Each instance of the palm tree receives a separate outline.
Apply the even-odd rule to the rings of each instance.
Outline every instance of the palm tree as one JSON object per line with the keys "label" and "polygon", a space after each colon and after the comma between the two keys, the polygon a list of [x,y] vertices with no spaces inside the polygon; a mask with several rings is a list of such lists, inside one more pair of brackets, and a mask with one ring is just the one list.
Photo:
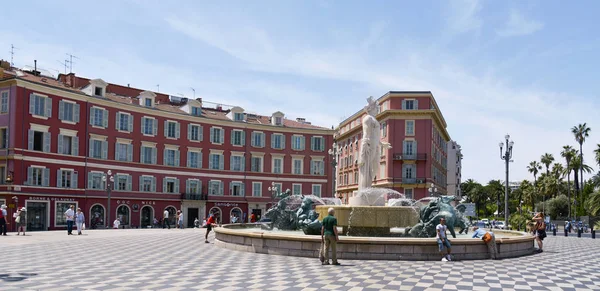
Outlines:
{"label": "palm tree", "polygon": [[[574,136],[576,141],[579,143],[580,147],[579,154],[580,162],[580,166],[579,170],[580,170],[581,187],[583,187],[583,162],[582,145],[585,141],[588,136],[589,138],[589,134],[591,130],[591,128],[587,127],[587,123],[583,123],[573,127],[571,130]],[[580,190],[580,194],[582,195]],[[579,183],[579,181],[576,182]]]}
{"label": "palm tree", "polygon": [[546,153],[545,154],[541,156],[541,163],[545,165],[546,169],[546,172],[548,175],[549,171],[549,166],[554,162],[554,158],[552,154]]}
{"label": "palm tree", "polygon": [[567,146],[563,146],[563,151],[561,152],[561,156],[565,158],[567,165],[565,169],[567,176],[568,193],[569,213],[569,220],[571,217],[571,201],[570,180],[570,174],[572,170],[571,166],[571,162],[572,158],[576,155],[576,150],[572,147],[569,145],[565,145]]}
{"label": "palm tree", "polygon": [[497,217],[500,213],[500,196],[504,191],[504,186],[503,186],[501,181],[499,180],[490,180],[486,186],[484,187],[487,189],[487,193],[492,197],[496,198],[497,213],[496,215]]}
{"label": "palm tree", "polygon": [[[584,163],[581,163],[580,155],[576,155],[572,158],[571,163],[572,168],[574,171],[574,181],[577,181],[579,173],[578,173],[577,169],[581,169],[581,173],[582,172],[590,173],[594,171],[591,167]],[[583,199],[583,188],[580,189],[580,188],[577,182],[575,182],[575,188],[577,192],[581,194],[579,198],[579,200],[575,199],[576,201],[580,202],[576,204],[578,205],[582,205],[581,203]]]}
{"label": "palm tree", "polygon": [[532,196],[535,196],[537,179],[537,175],[542,168],[538,161],[532,161],[527,168],[529,172],[533,174],[534,176],[534,180],[533,189],[534,195]]}
{"label": "palm tree", "polygon": [[519,187],[521,191],[523,196],[522,198],[526,203],[531,205],[531,209],[533,212],[535,205],[534,206],[536,199],[533,185],[529,182],[529,181],[526,180],[522,181]]}
{"label": "palm tree", "polygon": [[597,144],[597,148],[594,150],[596,163],[599,167],[600,165],[600,144]]}

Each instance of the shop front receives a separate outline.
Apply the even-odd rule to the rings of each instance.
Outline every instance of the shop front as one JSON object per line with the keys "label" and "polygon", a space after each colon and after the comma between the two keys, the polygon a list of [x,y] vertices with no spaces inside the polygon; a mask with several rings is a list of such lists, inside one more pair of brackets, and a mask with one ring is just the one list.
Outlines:
{"label": "shop front", "polygon": [[202,200],[187,200],[183,199],[181,207],[184,215],[184,226],[189,228],[194,227],[194,222],[196,218],[197,218],[201,224],[203,220],[207,218],[206,209],[206,201]]}
{"label": "shop front", "polygon": [[248,203],[228,202],[207,202],[206,207],[210,216],[210,214],[216,215],[218,224],[222,224],[239,223],[246,222],[248,218]]}

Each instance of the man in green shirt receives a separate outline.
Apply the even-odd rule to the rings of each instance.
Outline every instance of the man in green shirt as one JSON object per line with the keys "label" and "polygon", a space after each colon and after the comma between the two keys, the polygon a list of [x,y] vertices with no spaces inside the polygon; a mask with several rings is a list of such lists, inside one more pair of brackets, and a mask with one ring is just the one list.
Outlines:
{"label": "man in green shirt", "polygon": [[334,208],[329,208],[328,213],[329,215],[323,219],[322,224],[321,234],[322,244],[324,243],[324,249],[322,250],[324,254],[324,261],[321,263],[324,265],[329,265],[329,249],[331,246],[332,256],[332,265],[339,265],[341,264],[337,261],[336,246],[338,239],[337,220],[334,215]]}

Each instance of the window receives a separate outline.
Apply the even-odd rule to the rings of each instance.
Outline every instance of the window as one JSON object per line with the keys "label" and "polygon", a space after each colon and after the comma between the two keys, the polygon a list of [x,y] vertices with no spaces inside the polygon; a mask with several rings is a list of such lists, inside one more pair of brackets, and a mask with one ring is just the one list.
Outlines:
{"label": "window", "polygon": [[154,136],[158,133],[157,132],[158,123],[156,119],[147,117],[143,117],[142,120],[142,126],[141,130],[144,135]]}
{"label": "window", "polygon": [[263,170],[263,157],[257,157],[253,156],[251,159],[251,172],[262,172]]}
{"label": "window", "polygon": [[142,146],[140,153],[141,152],[140,162],[144,164],[156,164],[156,157],[157,153],[155,147],[146,146]]}
{"label": "window", "polygon": [[116,120],[115,125],[116,123],[116,129],[119,131],[132,132],[133,130],[133,118],[130,114],[118,112],[116,115]]}
{"label": "window", "polygon": [[8,113],[9,94],[9,92],[8,91],[4,91],[1,93],[0,104],[0,113],[3,114]]}
{"label": "window", "polygon": [[406,126],[405,136],[406,135],[414,135],[414,130],[415,122],[412,120],[407,120],[405,124]]}
{"label": "window", "polygon": [[101,172],[89,172],[88,175],[88,189],[103,190],[107,189],[106,188],[106,184],[105,174]]}
{"label": "window", "polygon": [[97,96],[103,96],[103,88],[99,87],[94,87],[94,95]]}
{"label": "window", "polygon": [[292,184],[292,194],[297,195],[301,195],[302,193],[302,185],[300,184]]}
{"label": "window", "polygon": [[272,173],[278,174],[282,174],[283,170],[283,159],[281,158],[273,158],[273,164]]}
{"label": "window", "polygon": [[115,178],[114,189],[114,190],[121,191],[132,191],[132,179],[131,175],[125,174],[117,174]]}
{"label": "window", "polygon": [[403,100],[402,103],[402,109],[407,110],[414,110],[418,109],[418,101],[416,100]]}
{"label": "window", "polygon": [[90,111],[90,125],[97,127],[107,128],[108,126],[108,111],[104,109],[92,107]]}
{"label": "window", "polygon": [[245,145],[245,132],[241,130],[232,130],[231,140],[231,144],[235,146],[241,146]]}
{"label": "window", "polygon": [[244,184],[240,182],[230,182],[230,192],[231,196],[245,196],[245,193]]}
{"label": "window", "polygon": [[191,109],[191,115],[196,116],[201,116],[202,112],[200,107],[198,107],[192,106]]}
{"label": "window", "polygon": [[33,130],[29,130],[28,133],[28,149],[31,150],[37,151],[50,152],[50,148],[51,136],[49,132],[45,132]]}
{"label": "window", "polygon": [[312,195],[319,197],[321,197],[321,185],[319,184],[313,184],[312,187]]}
{"label": "window", "polygon": [[59,101],[59,119],[63,121],[74,122],[76,123],[79,122],[80,114],[80,108],[79,104],[71,103],[72,102]]}
{"label": "window", "polygon": [[251,141],[251,146],[260,148],[264,147],[265,141],[265,134],[262,132],[252,132]]}
{"label": "window", "polygon": [[415,153],[415,142],[411,140],[406,140],[408,141],[404,141],[403,150],[403,154],[406,155],[414,155]]}
{"label": "window", "polygon": [[413,194],[414,189],[404,189],[404,194],[405,198],[410,199],[414,199],[414,192]]}
{"label": "window", "polygon": [[282,125],[282,117],[275,117],[275,125]]}
{"label": "window", "polygon": [[382,138],[383,137],[387,137],[387,124],[388,123],[385,122],[381,123]]}
{"label": "window", "polygon": [[27,183],[28,185],[39,186],[43,186],[48,187],[49,185],[49,169],[45,168],[35,167],[28,167],[27,171]]}
{"label": "window", "polygon": [[179,150],[171,149],[166,148],[164,151],[163,164],[169,166],[173,166],[178,167],[180,163],[180,155]]}
{"label": "window", "polygon": [[120,161],[132,162],[133,156],[133,145],[129,143],[125,143],[117,142],[115,145],[115,160]]}
{"label": "window", "polygon": [[[274,188],[277,190],[274,190],[276,196],[277,195],[282,193],[282,183],[274,183]],[[273,195],[273,193],[270,194]]]}
{"label": "window", "polygon": [[30,96],[30,104],[29,113],[35,116],[42,117],[47,117],[47,118],[51,117],[52,108],[52,104],[51,99],[45,96],[41,96],[33,93]]}
{"label": "window", "polygon": [[71,170],[58,170],[57,173],[57,187],[60,188],[77,188],[77,173],[73,173],[75,172]]}
{"label": "window", "polygon": [[144,102],[145,107],[152,107],[152,99],[150,98],[146,98],[145,97]]}
{"label": "window", "polygon": [[223,156],[222,154],[217,154],[211,153],[209,157],[209,169],[218,170],[222,170],[224,169]]}
{"label": "window", "polygon": [[61,154],[68,155],[72,155],[76,156],[79,155],[79,141],[77,137],[76,136],[72,136],[59,134],[58,137],[58,153]]}
{"label": "window", "polygon": [[233,171],[244,171],[245,169],[245,160],[243,156],[233,155],[232,155],[230,159],[230,170]]}
{"label": "window", "polygon": [[175,139],[179,139],[180,135],[180,125],[178,122],[170,121],[165,121],[164,132],[165,137]]}
{"label": "window", "polygon": [[7,134],[7,128],[0,128],[0,148],[5,149],[6,149],[8,145]]}
{"label": "window", "polygon": [[188,179],[186,182],[186,193],[191,194],[201,194],[201,181],[193,179]]}
{"label": "window", "polygon": [[90,142],[90,152],[89,157],[99,159],[107,159],[108,146],[108,142],[103,140],[91,139]]}
{"label": "window", "polygon": [[209,195],[223,195],[223,183],[220,181],[215,180],[211,180],[210,182],[209,180]]}
{"label": "window", "polygon": [[252,196],[255,197],[261,197],[262,195],[262,182],[252,182]]}
{"label": "window", "polygon": [[211,143],[216,144],[223,144],[224,142],[224,131],[222,128],[212,127],[211,126],[210,135],[210,139]]}
{"label": "window", "polygon": [[416,178],[415,177],[415,165],[413,164],[407,164],[403,165],[403,178],[412,179]]}
{"label": "window", "polygon": [[193,141],[202,141],[203,139],[203,134],[202,130],[203,130],[202,126],[198,125],[188,124],[188,140]]}
{"label": "window", "polygon": [[55,211],[56,209],[55,218],[55,225],[58,226],[66,226],[67,224],[66,218],[64,214],[72,205],[74,208],[74,212],[77,208],[78,203],[74,202],[56,202],[56,206]]}
{"label": "window", "polygon": [[311,163],[311,174],[314,175],[324,175],[324,161],[322,160],[312,160]]}
{"label": "window", "polygon": [[175,178],[164,178],[163,181],[163,193],[179,193],[179,180]]}
{"label": "window", "polygon": [[201,168],[202,166],[202,156],[201,152],[192,151],[188,151],[187,158],[187,167],[192,168]]}
{"label": "window", "polygon": [[324,151],[324,138],[322,137],[312,137],[311,140],[311,150],[314,151]]}
{"label": "window", "polygon": [[244,113],[234,113],[234,121],[243,121],[244,119]]}
{"label": "window", "polygon": [[[0,185],[6,184],[7,173],[6,170],[6,165],[2,165],[4,166],[0,166]],[[0,203],[2,202],[0,199]]]}
{"label": "window", "polygon": [[293,159],[293,174],[299,175],[303,174],[303,160],[301,159]]}
{"label": "window", "polygon": [[293,135],[292,138],[292,149],[294,150],[301,151],[305,149],[305,137],[303,136]]}
{"label": "window", "polygon": [[156,178],[152,176],[140,176],[140,186],[139,191],[144,192],[156,192]]}
{"label": "window", "polygon": [[284,149],[285,147],[285,138],[283,134],[272,134],[271,137],[271,148],[276,149]]}

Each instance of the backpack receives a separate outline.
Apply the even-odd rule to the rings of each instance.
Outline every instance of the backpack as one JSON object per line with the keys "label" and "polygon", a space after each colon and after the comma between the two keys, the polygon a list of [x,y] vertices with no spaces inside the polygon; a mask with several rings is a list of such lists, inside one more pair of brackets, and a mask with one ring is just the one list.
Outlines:
{"label": "backpack", "polygon": [[492,239],[492,237],[490,233],[488,232],[486,232],[482,238],[482,239],[486,244],[490,242]]}

